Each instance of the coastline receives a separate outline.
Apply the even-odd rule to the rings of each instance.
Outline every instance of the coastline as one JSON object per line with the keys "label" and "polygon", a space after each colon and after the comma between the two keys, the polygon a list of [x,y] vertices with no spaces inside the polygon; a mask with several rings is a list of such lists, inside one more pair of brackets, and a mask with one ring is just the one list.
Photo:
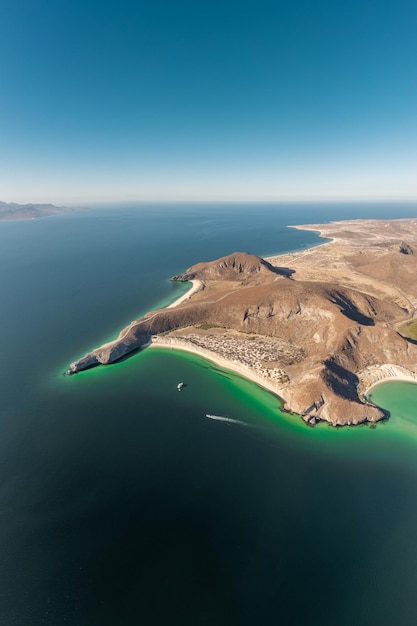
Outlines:
{"label": "coastline", "polygon": [[370,392],[378,386],[384,384],[391,382],[404,382],[412,384],[417,384],[417,374],[398,366],[391,364],[384,364],[379,367],[363,373],[362,376],[369,376],[368,380],[363,382],[364,387],[363,396],[367,399]]}
{"label": "coastline", "polygon": [[196,279],[192,279],[191,281],[186,281],[192,283],[191,288],[184,294],[174,301],[174,302],[164,308],[169,309],[174,308],[191,298],[193,295],[201,290],[203,285],[201,281]]}
{"label": "coastline", "polygon": [[328,237],[321,233],[325,232],[315,227],[306,227],[302,225],[288,225],[287,228],[291,228],[297,230],[303,230],[317,233],[320,238],[328,239],[327,241],[319,242],[315,244],[314,243],[306,247],[292,250],[288,252],[272,254],[261,258],[271,263],[271,260],[278,259],[281,257],[292,257],[300,255],[308,254],[317,249],[321,247],[334,244],[338,241],[336,237]]}
{"label": "coastline", "polygon": [[288,228],[292,228],[298,230],[303,230],[317,233],[320,238],[327,239],[327,241],[320,242],[316,244],[313,244],[306,248],[296,249],[289,252],[273,254],[263,258],[273,265],[277,263],[281,257],[283,259],[286,258],[297,259],[301,257],[309,255],[318,249],[328,246],[333,246],[342,240],[334,236],[330,237],[322,233],[326,231],[318,229],[315,225],[310,227],[302,225],[289,225]]}
{"label": "coastline", "polygon": [[146,347],[156,349],[161,348],[173,350],[178,350],[197,355],[213,363],[223,369],[229,370],[247,379],[263,388],[277,397],[282,404],[284,404],[284,400],[279,394],[280,389],[271,382],[266,380],[265,378],[257,374],[249,367],[221,356],[209,350],[194,346],[189,343],[176,338],[170,338],[154,336],[151,341]]}
{"label": "coastline", "polygon": [[415,378],[402,376],[398,375],[400,376],[387,377],[376,382],[371,385],[367,390],[364,397],[368,397],[368,394],[377,387],[384,384],[395,383],[402,383],[400,382],[407,383],[417,385],[417,377]]}
{"label": "coastline", "polygon": [[[254,383],[276,397],[281,404],[281,411],[289,412],[284,409],[285,402],[284,398],[280,394],[281,388],[257,373],[251,368],[238,362],[223,357],[209,350],[195,346],[190,343],[174,337],[164,337],[154,336],[150,342],[143,347],[157,349],[167,349],[175,351],[178,350],[199,356],[225,370],[228,370]],[[378,379],[368,383],[362,394],[366,403],[374,404],[369,398],[369,394],[373,389],[382,384],[386,384],[392,382],[404,382],[417,385],[417,375],[397,366],[389,364],[384,364],[378,368],[374,368],[371,376]],[[298,415],[306,424],[311,426],[311,423],[303,415],[293,412],[294,415]],[[334,426],[331,421],[327,423]],[[371,375],[369,371],[367,375]]]}
{"label": "coastline", "polygon": [[[115,362],[134,350],[146,347],[157,347],[188,352],[201,357],[252,382],[273,394],[288,411],[298,415],[310,425],[323,420],[336,426],[375,422],[385,418],[383,410],[368,399],[367,395],[375,385],[391,381],[417,382],[417,356],[413,347],[405,343],[395,330],[395,323],[417,312],[417,290],[406,276],[416,268],[417,221],[403,220],[346,220],[322,225],[314,224],[291,227],[315,232],[327,240],[307,248],[265,257],[273,268],[262,265],[263,260],[248,253],[236,253],[212,262],[198,264],[174,280],[191,283],[191,287],[172,303],[129,324],[116,340],[94,350],[69,366],[68,375],[98,365]],[[236,345],[235,333],[248,333],[252,336]],[[213,332],[212,328],[230,329],[229,335]],[[272,353],[267,337],[277,338]],[[198,292],[213,289],[189,302]],[[278,298],[275,283],[280,280]],[[240,278],[244,271],[246,283]],[[302,349],[297,345],[304,340]]]}

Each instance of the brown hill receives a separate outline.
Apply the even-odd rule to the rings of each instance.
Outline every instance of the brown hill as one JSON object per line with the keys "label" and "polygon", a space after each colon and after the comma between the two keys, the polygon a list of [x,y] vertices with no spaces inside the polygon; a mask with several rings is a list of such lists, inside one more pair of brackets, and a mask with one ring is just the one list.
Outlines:
{"label": "brown hill", "polygon": [[279,270],[263,259],[255,255],[244,252],[236,252],[231,254],[210,262],[196,264],[189,268],[185,273],[178,276],[174,276],[171,280],[178,281],[189,281],[194,279],[205,280],[222,280],[233,281],[240,280],[245,281],[255,275],[278,274]]}

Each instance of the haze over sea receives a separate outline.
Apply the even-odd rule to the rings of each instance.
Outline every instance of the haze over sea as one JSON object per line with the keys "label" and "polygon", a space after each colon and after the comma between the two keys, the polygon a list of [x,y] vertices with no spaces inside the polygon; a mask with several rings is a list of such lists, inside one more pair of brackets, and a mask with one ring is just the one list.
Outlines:
{"label": "haze over sea", "polygon": [[[417,204],[189,204],[113,205],[46,219],[0,223],[0,369],[1,393],[0,416],[0,624],[5,626],[180,625],[240,626],[269,625],[372,626],[417,624],[417,386],[403,383],[388,383],[375,389],[372,398],[391,412],[391,420],[372,429],[367,426],[335,430],[325,425],[308,429],[298,417],[281,414],[277,399],[250,382],[194,356],[166,350],[146,350],[115,365],[94,369],[70,378],[61,375],[71,361],[116,335],[123,326],[147,311],[172,302],[186,289],[168,279],[198,261],[206,261],[239,250],[266,256],[323,243],[315,233],[285,228],[290,224],[317,223],[339,219],[416,217]],[[249,425],[205,418],[208,413]],[[179,380],[187,385],[181,394],[175,390]]]}

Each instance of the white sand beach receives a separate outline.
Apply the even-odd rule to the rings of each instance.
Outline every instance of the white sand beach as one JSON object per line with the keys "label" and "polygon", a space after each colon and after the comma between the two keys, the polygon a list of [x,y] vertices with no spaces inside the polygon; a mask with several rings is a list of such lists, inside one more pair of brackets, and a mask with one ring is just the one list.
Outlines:
{"label": "white sand beach", "polygon": [[365,388],[364,394],[365,398],[376,386],[390,382],[405,382],[415,384],[417,384],[417,374],[407,369],[397,365],[391,364],[383,364],[383,365],[371,368],[360,374]]}
{"label": "white sand beach", "polygon": [[172,303],[165,308],[174,308],[181,304],[183,302],[189,299],[196,293],[201,290],[202,286],[202,285],[201,281],[197,280],[191,280],[192,286],[188,291]]}
{"label": "white sand beach", "polygon": [[255,372],[252,368],[223,357],[209,350],[195,346],[189,342],[173,337],[166,337],[154,336],[149,348],[165,348],[173,350],[180,350],[192,353],[202,357],[212,362],[221,368],[230,370],[253,382],[272,393],[282,401],[279,394],[280,390],[280,386],[272,381],[268,380]]}

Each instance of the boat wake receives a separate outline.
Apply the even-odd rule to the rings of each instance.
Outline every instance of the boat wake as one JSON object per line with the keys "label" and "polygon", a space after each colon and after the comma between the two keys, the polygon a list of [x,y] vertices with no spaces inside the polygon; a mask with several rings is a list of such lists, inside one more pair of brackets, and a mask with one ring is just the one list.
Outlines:
{"label": "boat wake", "polygon": [[206,414],[206,418],[216,421],[224,422],[230,424],[235,424],[247,427],[250,427],[251,425],[239,420],[217,415]]}

